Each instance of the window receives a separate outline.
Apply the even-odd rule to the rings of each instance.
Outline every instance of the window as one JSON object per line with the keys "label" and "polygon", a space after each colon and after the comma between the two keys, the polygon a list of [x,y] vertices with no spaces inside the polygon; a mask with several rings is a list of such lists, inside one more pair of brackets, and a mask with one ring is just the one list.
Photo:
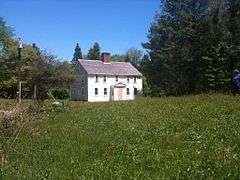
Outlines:
{"label": "window", "polygon": [[127,89],[127,95],[129,95],[130,94],[129,89],[128,87]]}
{"label": "window", "polygon": [[95,88],[95,95],[98,95],[98,88]]}
{"label": "window", "polygon": [[107,88],[104,88],[104,95],[107,95]]}
{"label": "window", "polygon": [[137,88],[134,88],[134,95],[137,95]]}
{"label": "window", "polygon": [[84,79],[83,78],[81,82],[84,83]]}
{"label": "window", "polygon": [[106,76],[103,76],[103,82],[106,82]]}
{"label": "window", "polygon": [[118,76],[116,76],[116,82],[118,82]]}
{"label": "window", "polygon": [[82,95],[84,95],[85,91],[83,86],[82,89]]}
{"label": "window", "polygon": [[136,83],[136,77],[134,77],[134,83]]}
{"label": "window", "polygon": [[129,80],[129,76],[127,76],[127,83],[129,83],[130,79]]}
{"label": "window", "polygon": [[96,75],[95,78],[96,82],[98,82],[98,75]]}

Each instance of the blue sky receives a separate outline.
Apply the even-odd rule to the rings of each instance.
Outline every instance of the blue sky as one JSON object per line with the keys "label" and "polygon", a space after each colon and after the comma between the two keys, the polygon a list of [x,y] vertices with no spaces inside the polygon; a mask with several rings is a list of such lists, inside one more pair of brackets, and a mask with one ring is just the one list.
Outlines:
{"label": "blue sky", "polygon": [[101,51],[106,51],[112,54],[117,54],[125,53],[130,47],[141,48],[141,42],[147,41],[147,33],[150,25],[158,9],[160,4],[159,0],[0,0],[0,16],[4,17],[8,24],[14,28],[16,36],[22,38],[24,42],[31,43],[36,43],[40,48],[45,49],[57,55],[59,58],[71,60],[76,43],[77,41],[85,54],[94,42],[99,42],[101,47]]}

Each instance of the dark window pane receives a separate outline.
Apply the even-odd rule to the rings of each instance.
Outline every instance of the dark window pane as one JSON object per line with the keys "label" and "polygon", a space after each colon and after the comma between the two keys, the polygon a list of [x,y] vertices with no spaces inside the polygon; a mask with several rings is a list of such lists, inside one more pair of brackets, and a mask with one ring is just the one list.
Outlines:
{"label": "dark window pane", "polygon": [[137,88],[134,88],[134,95],[137,95]]}
{"label": "dark window pane", "polygon": [[96,82],[98,82],[98,75],[95,76]]}
{"label": "dark window pane", "polygon": [[85,91],[84,93],[84,88],[82,88],[82,95],[84,95]]}
{"label": "dark window pane", "polygon": [[107,95],[107,88],[104,88],[104,95]]}
{"label": "dark window pane", "polygon": [[106,82],[106,76],[104,76],[103,79],[104,82]]}
{"label": "dark window pane", "polygon": [[98,88],[95,88],[95,95],[98,95]]}

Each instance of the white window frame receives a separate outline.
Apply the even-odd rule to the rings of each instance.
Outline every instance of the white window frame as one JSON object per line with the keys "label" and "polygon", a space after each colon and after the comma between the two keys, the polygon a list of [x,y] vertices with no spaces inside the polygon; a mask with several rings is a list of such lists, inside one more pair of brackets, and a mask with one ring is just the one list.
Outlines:
{"label": "white window frame", "polygon": [[[107,88],[104,88],[103,95],[104,93],[104,96],[107,96],[108,94]],[[105,90],[106,90],[106,94],[105,95]]]}
{"label": "white window frame", "polygon": [[126,93],[128,97],[130,94],[130,88],[126,88]]}

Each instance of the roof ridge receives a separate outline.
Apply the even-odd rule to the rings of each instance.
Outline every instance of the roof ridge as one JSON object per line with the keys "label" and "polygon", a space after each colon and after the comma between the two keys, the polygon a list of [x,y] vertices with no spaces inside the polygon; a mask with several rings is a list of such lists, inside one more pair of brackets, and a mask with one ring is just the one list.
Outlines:
{"label": "roof ridge", "polygon": [[[98,62],[103,62],[100,60],[96,60],[82,59],[78,59],[78,61],[86,61],[95,62],[93,61]],[[130,62],[116,61],[111,61],[110,64],[113,63],[125,63],[132,64]]]}
{"label": "roof ridge", "polygon": [[78,59],[78,61],[101,61],[99,60],[95,60],[83,59]]}

